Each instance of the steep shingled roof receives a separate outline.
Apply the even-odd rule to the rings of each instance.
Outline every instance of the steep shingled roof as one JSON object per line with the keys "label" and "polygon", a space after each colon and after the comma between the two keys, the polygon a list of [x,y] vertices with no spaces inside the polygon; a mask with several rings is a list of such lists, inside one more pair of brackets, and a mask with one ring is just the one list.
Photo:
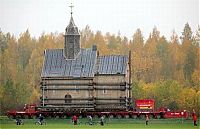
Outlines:
{"label": "steep shingled roof", "polygon": [[46,50],[45,53],[45,58],[41,76],[44,77],[93,77],[94,75],[95,66],[96,56],[96,51],[92,51],[92,49],[81,49],[79,55],[77,55],[76,59],[72,60],[71,59],[66,60],[63,53],[63,49],[54,49],[50,50]]}
{"label": "steep shingled roof", "polygon": [[124,55],[119,55],[99,56],[97,59],[97,52],[96,50],[88,49],[81,49],[80,53],[77,55],[76,59],[72,60],[73,59],[66,59],[63,54],[63,49],[49,49],[45,51],[45,58],[43,67],[41,77],[94,77],[95,73],[102,74],[125,74],[126,72],[126,68],[128,60],[128,56]]}
{"label": "steep shingled roof", "polygon": [[105,56],[100,56],[98,57],[99,63],[98,61],[99,65],[98,65],[99,67],[95,70],[99,73],[97,74],[125,74],[126,72],[126,68],[128,60],[128,56],[124,55],[107,55]]}

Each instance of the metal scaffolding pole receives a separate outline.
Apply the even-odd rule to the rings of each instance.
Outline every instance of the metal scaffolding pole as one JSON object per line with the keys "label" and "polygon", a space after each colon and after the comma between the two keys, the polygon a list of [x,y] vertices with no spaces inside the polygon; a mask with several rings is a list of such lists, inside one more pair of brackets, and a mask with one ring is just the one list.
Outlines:
{"label": "metal scaffolding pole", "polygon": [[41,87],[43,87],[42,90],[42,106],[44,106],[44,86]]}

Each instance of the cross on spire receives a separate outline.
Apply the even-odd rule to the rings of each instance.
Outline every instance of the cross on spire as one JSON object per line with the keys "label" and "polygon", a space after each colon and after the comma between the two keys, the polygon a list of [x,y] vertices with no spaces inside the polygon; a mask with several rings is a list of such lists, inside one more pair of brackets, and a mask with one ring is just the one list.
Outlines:
{"label": "cross on spire", "polygon": [[72,9],[74,6],[73,7],[72,2],[70,6],[69,6],[71,9],[71,16],[72,18],[72,13],[73,13]]}

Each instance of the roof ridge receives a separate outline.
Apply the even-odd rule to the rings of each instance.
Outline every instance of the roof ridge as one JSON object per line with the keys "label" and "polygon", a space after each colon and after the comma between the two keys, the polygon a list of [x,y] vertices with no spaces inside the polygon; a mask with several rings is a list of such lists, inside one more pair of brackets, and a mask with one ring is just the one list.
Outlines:
{"label": "roof ridge", "polygon": [[51,49],[44,49],[47,50],[64,50],[61,48],[53,48]]}
{"label": "roof ridge", "polygon": [[118,55],[112,54],[110,55],[100,55],[100,57],[113,56],[129,56],[127,55]]}

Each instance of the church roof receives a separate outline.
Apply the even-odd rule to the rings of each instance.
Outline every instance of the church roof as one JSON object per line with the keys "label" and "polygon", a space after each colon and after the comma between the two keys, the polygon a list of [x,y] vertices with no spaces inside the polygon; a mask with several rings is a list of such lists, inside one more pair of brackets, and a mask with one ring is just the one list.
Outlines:
{"label": "church roof", "polygon": [[99,60],[98,65],[99,63],[97,70],[96,68],[96,72],[98,72],[98,74],[125,74],[126,72],[126,68],[128,60],[128,56],[124,55],[107,55],[105,56],[99,56],[98,59]]}
{"label": "church roof", "polygon": [[76,59],[66,59],[64,56],[63,49],[53,49],[49,50],[46,50],[45,53],[45,58],[42,73],[42,77],[93,77],[94,75],[95,66],[96,56],[96,51],[92,51],[92,49],[81,49],[79,55],[77,55]]}
{"label": "church roof", "polygon": [[118,55],[100,56],[99,55],[97,59],[97,52],[96,50],[88,49],[81,49],[79,55],[77,55],[76,59],[72,60],[70,59],[66,59],[64,56],[63,49],[49,49],[45,51],[45,58],[43,67],[41,77],[69,77],[67,78],[76,77],[94,77],[95,74],[125,74],[126,72],[126,68],[128,60],[128,56],[124,55]]}

